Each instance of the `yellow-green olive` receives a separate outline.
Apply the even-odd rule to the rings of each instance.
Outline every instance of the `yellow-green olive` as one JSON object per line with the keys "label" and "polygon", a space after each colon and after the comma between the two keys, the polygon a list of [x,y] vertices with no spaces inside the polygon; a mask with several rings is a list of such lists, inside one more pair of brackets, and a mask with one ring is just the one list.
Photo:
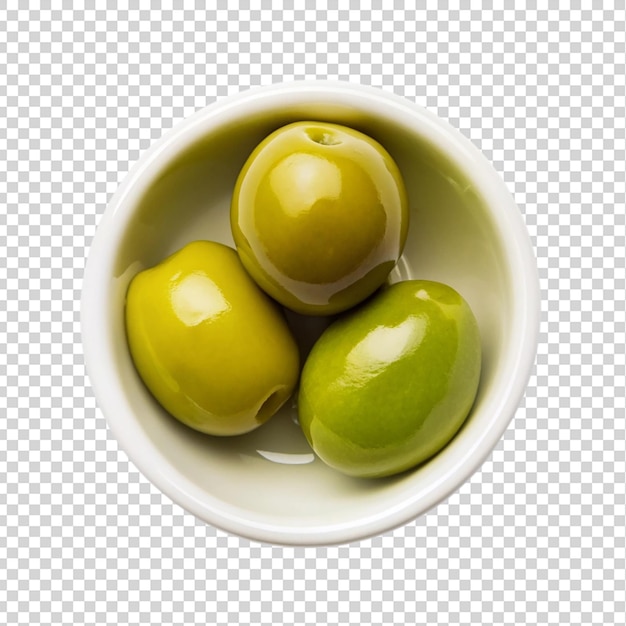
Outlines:
{"label": "yellow-green olive", "polygon": [[315,315],[333,314],[351,307],[371,294],[384,282],[401,255],[406,240],[409,216],[405,186],[400,170],[390,155],[378,142],[358,131],[335,124],[305,121],[291,124],[277,130],[260,143],[247,160],[237,180],[231,204],[231,223],[234,240],[244,266],[260,286],[277,301],[296,312]]}
{"label": "yellow-green olive", "polygon": [[470,306],[458,292],[446,284],[424,280],[406,280],[384,288],[366,303],[346,313],[328,327],[315,344],[303,368],[298,396],[299,421],[308,440],[319,457],[329,465],[348,475],[367,477],[387,476],[398,473],[426,461],[445,447],[453,438],[468,416],[478,390],[482,359],[479,327]]}
{"label": "yellow-green olive", "polygon": [[237,435],[253,430],[270,418],[291,395],[299,374],[298,348],[279,306],[260,290],[244,269],[234,249],[214,242],[196,241],[188,245],[159,264],[136,275],[129,287],[125,312],[127,335],[132,358],[143,381],[162,406],[177,419],[196,430],[215,435]]}

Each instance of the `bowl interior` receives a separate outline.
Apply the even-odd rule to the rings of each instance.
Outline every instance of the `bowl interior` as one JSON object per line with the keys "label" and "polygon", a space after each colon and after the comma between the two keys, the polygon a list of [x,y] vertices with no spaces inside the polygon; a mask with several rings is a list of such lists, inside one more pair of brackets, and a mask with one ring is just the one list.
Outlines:
{"label": "bowl interior", "polygon": [[[115,208],[122,233],[115,241],[105,316],[108,355],[119,375],[120,410],[106,417],[130,457],[165,493],[207,522],[255,539],[286,543],[328,543],[372,534],[401,523],[429,508],[445,495],[440,489],[461,461],[477,450],[484,431],[494,427],[493,391],[507,385],[502,376],[511,376],[510,354],[516,302],[511,257],[498,220],[474,176],[460,165],[453,148],[435,148],[435,138],[422,130],[411,115],[356,99],[328,95],[315,97],[286,97],[238,103],[192,122],[137,175]],[[352,479],[328,468],[313,455],[297,423],[296,398],[256,432],[234,438],[217,438],[194,432],[165,413],[142,385],[129,358],[123,324],[124,297],[130,279],[140,269],[151,266],[193,239],[207,239],[233,245],[229,223],[230,198],[238,172],[254,146],[275,128],[304,118],[350,125],[376,138],[389,150],[404,174],[412,210],[410,230],[405,252],[390,279],[422,278],[443,281],[454,287],[468,300],[478,319],[483,341],[483,368],[478,396],[470,418],[452,443],[430,462],[395,477],[374,480]],[[323,319],[288,315],[305,353],[327,322]],[[453,488],[467,476],[458,476]]]}

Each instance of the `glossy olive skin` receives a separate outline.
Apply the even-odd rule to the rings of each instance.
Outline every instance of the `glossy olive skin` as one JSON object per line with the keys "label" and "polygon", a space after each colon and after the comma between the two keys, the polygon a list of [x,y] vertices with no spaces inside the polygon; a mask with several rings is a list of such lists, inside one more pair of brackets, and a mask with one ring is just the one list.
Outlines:
{"label": "glossy olive skin", "polygon": [[198,241],[189,244],[157,265],[136,275],[129,286],[125,314],[128,343],[135,366],[147,387],[166,410],[183,423],[199,431],[214,435],[237,435],[253,430],[270,418],[291,395],[299,375],[299,356],[297,346],[280,308],[257,286],[244,269],[234,249],[214,242]]}
{"label": "glossy olive skin", "polygon": [[481,346],[477,322],[467,302],[451,287],[432,281],[411,280],[398,283],[384,289],[363,305],[339,318],[322,334],[306,360],[301,377],[298,402],[300,423],[307,439],[318,456],[329,465],[348,475],[362,477],[376,477],[396,474],[422,463],[440,451],[454,436],[465,420],[475,400],[481,370]]}
{"label": "glossy olive skin", "polygon": [[313,315],[329,315],[350,308],[370,295],[384,282],[401,255],[408,231],[409,215],[406,191],[401,173],[391,156],[380,144],[364,134],[341,125],[307,121],[293,123],[277,130],[258,145],[245,163],[236,182],[231,205],[231,225],[235,244],[245,267],[261,287],[278,302],[299,313]]}

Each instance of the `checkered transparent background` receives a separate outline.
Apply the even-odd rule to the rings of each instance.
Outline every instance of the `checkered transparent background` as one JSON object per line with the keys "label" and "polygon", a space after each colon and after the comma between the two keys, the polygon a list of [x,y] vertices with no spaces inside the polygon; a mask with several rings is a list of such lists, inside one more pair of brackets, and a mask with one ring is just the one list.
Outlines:
{"label": "checkered transparent background", "polygon": [[[387,8],[379,1],[360,3],[285,3],[219,2],[216,10],[174,7],[149,11],[91,3],[58,10],[48,1],[36,9],[0,9],[0,382],[3,392],[0,401],[0,623],[11,624],[446,624],[626,624],[626,462],[625,395],[626,15],[621,2],[590,11],[550,1],[514,11],[512,1],[478,10],[456,1],[450,10]],[[403,95],[447,119],[486,152],[518,201],[537,253],[543,297],[541,344],[526,396],[507,433],[480,471],[453,496],[423,517],[391,533],[351,545],[314,549],[286,548],[256,544],[215,530],[189,515],[150,485],[120,451],[97,407],[83,366],[79,319],[82,274],[91,241],[106,204],[131,165],[166,129],[218,98],[254,86],[295,78],[330,78],[370,84]]]}

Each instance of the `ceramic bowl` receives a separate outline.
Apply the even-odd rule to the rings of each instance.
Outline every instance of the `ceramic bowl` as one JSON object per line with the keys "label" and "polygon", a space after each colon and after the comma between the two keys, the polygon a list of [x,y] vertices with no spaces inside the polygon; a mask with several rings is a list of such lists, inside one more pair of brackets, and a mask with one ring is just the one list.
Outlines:
{"label": "ceramic bowl", "polygon": [[[324,545],[350,542],[383,533],[413,520],[450,495],[476,471],[497,444],[520,403],[533,365],[538,341],[539,293],[536,261],[519,209],[491,164],[471,142],[423,107],[384,91],[348,83],[316,81],[283,84],[252,90],[216,102],[174,127],[140,158],[111,200],[95,236],[84,276],[82,307],[82,329],[86,367],[98,403],[120,445],[141,472],[169,498],[210,525],[256,541],[286,545]],[[325,466],[310,449],[298,425],[295,401],[289,403],[265,425],[248,435],[221,439],[195,432],[176,421],[157,404],[138,377],[128,352],[124,324],[125,293],[132,276],[195,239],[207,239],[233,245],[229,222],[229,205],[237,174],[253,148],[274,129],[298,120],[327,121],[352,126],[381,142],[396,160],[406,181],[412,216],[406,249],[390,279],[423,278],[449,283],[467,299],[477,318],[482,336],[483,368],[475,406],[460,432],[442,452],[420,467],[394,477],[368,480],[349,478]],[[324,321],[298,328],[304,349]]]}

